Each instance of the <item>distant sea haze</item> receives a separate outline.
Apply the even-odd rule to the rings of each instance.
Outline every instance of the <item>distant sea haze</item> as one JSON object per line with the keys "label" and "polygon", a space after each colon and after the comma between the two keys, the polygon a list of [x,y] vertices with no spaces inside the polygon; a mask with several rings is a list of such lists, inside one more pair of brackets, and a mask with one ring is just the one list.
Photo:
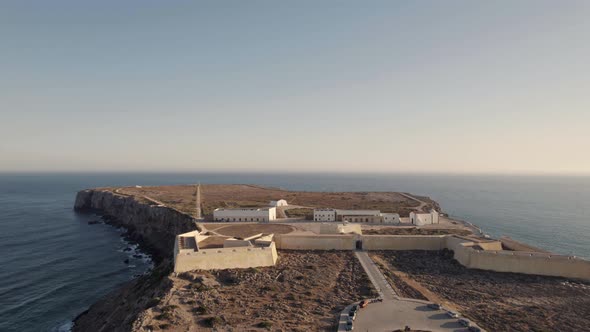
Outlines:
{"label": "distant sea haze", "polygon": [[445,212],[458,219],[469,221],[481,227],[484,232],[496,237],[503,235],[558,253],[590,258],[590,177],[524,176],[482,176],[394,174],[388,175],[330,174],[232,174],[228,173],[160,174],[97,174],[0,174],[0,285],[0,331],[50,331],[67,330],[72,319],[109,291],[147,269],[151,263],[140,255],[135,259],[127,249],[129,245],[120,238],[121,231],[107,225],[87,223],[99,219],[92,215],[75,214],[72,209],[76,192],[82,189],[105,186],[148,185],[204,183],[243,183],[263,185],[295,190],[324,191],[401,191],[430,197],[437,201]]}

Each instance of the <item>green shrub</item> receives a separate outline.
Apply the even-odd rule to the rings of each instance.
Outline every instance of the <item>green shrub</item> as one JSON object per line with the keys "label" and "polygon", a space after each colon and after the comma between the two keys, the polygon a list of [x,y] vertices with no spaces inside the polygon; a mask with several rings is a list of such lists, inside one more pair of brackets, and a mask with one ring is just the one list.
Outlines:
{"label": "green shrub", "polygon": [[190,286],[194,291],[199,292],[201,292],[209,290],[210,288],[206,286],[201,283],[194,283]]}
{"label": "green shrub", "polygon": [[259,269],[258,269],[254,267],[251,267],[247,269],[247,272],[252,273],[256,273],[260,272]]}
{"label": "green shrub", "polygon": [[160,314],[155,316],[154,318],[157,320],[170,320],[172,318],[171,314],[167,312],[164,312]]}
{"label": "green shrub", "polygon": [[193,309],[191,310],[195,313],[200,315],[209,313],[208,312],[208,310],[206,306],[200,306]]}
{"label": "green shrub", "polygon": [[162,310],[168,312],[178,308],[178,306],[176,305],[167,305],[162,308]]}
{"label": "green shrub", "polygon": [[203,320],[204,325],[210,327],[214,327],[219,325],[222,323],[222,319],[220,317],[214,316],[215,317],[210,317]]}
{"label": "green shrub", "polygon": [[260,290],[265,291],[276,291],[278,290],[276,286],[272,286],[266,285],[260,288],[262,289]]}
{"label": "green shrub", "polygon": [[160,297],[155,297],[150,299],[149,299],[146,304],[147,308],[151,308],[156,306],[160,303],[161,299]]}
{"label": "green shrub", "polygon": [[272,327],[272,323],[268,321],[263,321],[256,325],[261,328],[265,328],[270,329]]}

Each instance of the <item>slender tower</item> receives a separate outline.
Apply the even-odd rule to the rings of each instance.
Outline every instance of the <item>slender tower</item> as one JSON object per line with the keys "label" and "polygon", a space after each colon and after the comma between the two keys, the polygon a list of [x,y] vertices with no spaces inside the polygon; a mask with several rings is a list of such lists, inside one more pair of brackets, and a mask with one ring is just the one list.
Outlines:
{"label": "slender tower", "polygon": [[202,218],[201,213],[201,193],[200,182],[199,182],[196,189],[196,217],[197,219],[201,219]]}

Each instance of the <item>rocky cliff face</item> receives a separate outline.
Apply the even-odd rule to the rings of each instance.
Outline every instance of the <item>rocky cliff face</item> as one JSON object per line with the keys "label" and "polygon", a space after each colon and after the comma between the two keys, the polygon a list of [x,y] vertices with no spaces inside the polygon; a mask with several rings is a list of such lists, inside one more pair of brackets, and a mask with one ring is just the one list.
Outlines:
{"label": "rocky cliff face", "polygon": [[77,211],[91,211],[104,215],[109,223],[122,226],[128,229],[130,237],[149,249],[158,259],[172,258],[175,235],[190,231],[195,229],[194,219],[188,215],[171,208],[154,204],[146,201],[142,202],[131,196],[120,195],[108,190],[93,189],[80,191],[77,195],[74,208]]}
{"label": "rocky cliff face", "polygon": [[75,203],[74,210],[82,212],[94,212],[100,214],[111,224],[127,228],[127,235],[151,253],[157,266],[151,273],[129,282],[104,297],[75,319],[73,331],[134,331],[133,325],[144,310],[156,304],[161,296],[166,293],[169,287],[169,281],[167,277],[171,270],[174,242],[176,234],[187,232],[195,229],[194,219],[190,216],[168,207],[160,206],[148,201],[141,201],[133,197],[117,194],[109,190],[93,189],[78,192]]}

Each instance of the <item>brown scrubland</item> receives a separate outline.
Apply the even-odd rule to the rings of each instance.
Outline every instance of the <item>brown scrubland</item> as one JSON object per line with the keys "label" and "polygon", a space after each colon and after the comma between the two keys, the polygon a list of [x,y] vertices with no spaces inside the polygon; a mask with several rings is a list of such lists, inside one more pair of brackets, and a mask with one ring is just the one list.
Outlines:
{"label": "brown scrubland", "polygon": [[340,311],[352,302],[375,296],[371,284],[359,263],[351,252],[285,251],[280,251],[278,264],[273,267],[242,269],[232,269],[213,271],[196,271],[168,277],[172,285],[167,294],[161,298],[158,304],[145,311],[135,325],[135,331],[157,330],[178,331],[266,331],[331,331],[335,328]]}
{"label": "brown scrubland", "polygon": [[[322,192],[290,191],[277,188],[273,188],[250,185],[207,185],[201,185],[201,199],[202,213],[206,216],[211,216],[215,208],[224,207],[231,208],[268,206],[270,200],[286,199],[289,205],[300,208],[327,208],[350,209],[372,209],[390,212],[398,213],[402,216],[407,216],[412,211],[420,210],[428,211],[432,208],[439,208],[437,203],[426,197],[419,197],[419,199],[427,204],[423,205],[418,201],[411,199],[399,193],[393,192]],[[120,194],[135,196],[139,199],[145,196],[189,214],[194,215],[196,208],[196,185],[176,185],[170,186],[109,188]]]}
{"label": "brown scrubland", "polygon": [[[467,269],[452,259],[452,252],[445,250],[440,252],[424,251],[387,251],[371,252],[377,261],[382,260],[388,265],[384,272],[402,296],[439,300],[447,303],[489,331],[587,331],[590,326],[590,283],[561,278]],[[420,287],[427,289],[420,293]]]}

